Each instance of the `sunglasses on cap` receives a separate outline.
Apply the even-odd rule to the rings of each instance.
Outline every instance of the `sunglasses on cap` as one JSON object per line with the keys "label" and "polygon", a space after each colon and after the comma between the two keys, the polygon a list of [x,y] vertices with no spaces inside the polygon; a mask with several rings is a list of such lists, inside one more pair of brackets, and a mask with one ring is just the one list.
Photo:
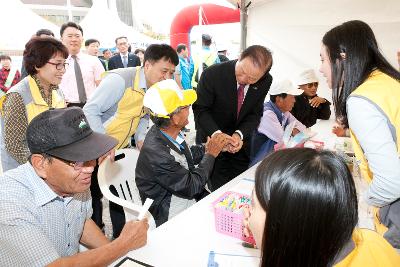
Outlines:
{"label": "sunglasses on cap", "polygon": [[307,89],[308,87],[309,89],[313,87],[313,86],[318,87],[318,84],[320,83],[316,82],[312,82],[314,83],[309,83],[305,84],[307,85]]}

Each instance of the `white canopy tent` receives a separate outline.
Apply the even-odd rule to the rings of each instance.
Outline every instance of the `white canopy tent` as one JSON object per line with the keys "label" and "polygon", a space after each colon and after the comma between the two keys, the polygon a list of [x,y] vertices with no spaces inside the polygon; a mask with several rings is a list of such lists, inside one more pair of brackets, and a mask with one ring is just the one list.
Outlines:
{"label": "white canopy tent", "polygon": [[1,13],[0,20],[3,26],[2,27],[0,41],[0,50],[23,50],[26,43],[36,32],[38,30],[44,28],[51,30],[57,36],[59,31],[59,27],[37,15],[18,0],[14,0],[10,1],[0,1],[0,7]]}
{"label": "white canopy tent", "polygon": [[85,17],[80,24],[83,29],[84,37],[85,39],[94,38],[100,41],[101,47],[115,47],[115,38],[122,36],[127,36],[130,43],[132,43],[139,47],[145,46],[146,44],[157,43],[158,41],[143,34],[131,27],[123,23],[116,12],[114,12],[107,7],[107,0],[93,0],[93,5]]}
{"label": "white canopy tent", "polygon": [[[307,68],[314,68],[318,74],[320,63],[319,52],[322,38],[325,33],[335,26],[349,20],[363,20],[371,26],[378,40],[381,50],[388,60],[397,68],[396,52],[400,47],[400,0],[387,0],[383,1],[377,0],[338,0],[334,1],[322,0],[252,0],[248,10],[247,39],[247,45],[262,44],[272,50],[274,60],[273,67],[271,71],[275,81],[286,78],[294,79],[299,72]],[[332,96],[324,78],[320,75],[320,94],[326,97]]]}

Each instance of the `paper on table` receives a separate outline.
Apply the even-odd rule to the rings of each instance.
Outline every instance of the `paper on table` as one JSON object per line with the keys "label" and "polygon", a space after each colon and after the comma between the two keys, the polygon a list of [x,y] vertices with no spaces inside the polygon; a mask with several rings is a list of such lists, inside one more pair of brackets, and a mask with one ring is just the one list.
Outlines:
{"label": "paper on table", "polygon": [[240,183],[238,183],[229,190],[231,191],[251,196],[251,194],[255,184],[253,179],[245,178],[243,178],[243,179],[238,182]]}
{"label": "paper on table", "polygon": [[115,267],[144,267],[142,266],[149,267],[153,267],[153,266],[142,262],[135,259],[133,259],[129,257],[125,257],[125,258],[121,260],[118,264],[115,265]]}
{"label": "paper on table", "polygon": [[260,258],[255,256],[245,255],[227,254],[221,253],[217,253],[213,251],[210,251],[209,256],[208,263],[207,267],[239,267],[246,266],[250,267],[253,266],[255,267],[260,265]]}
{"label": "paper on table", "polygon": [[121,267],[142,267],[144,266],[140,264],[129,260],[130,261],[126,261],[119,266]]}
{"label": "paper on table", "polygon": [[293,131],[295,125],[295,121],[293,121],[288,125],[287,125],[284,131],[283,137],[282,141],[283,139],[283,144],[287,147]]}
{"label": "paper on table", "polygon": [[286,144],[286,147],[289,148],[296,147],[302,144],[303,144],[317,134],[309,129],[305,129],[304,131],[298,133],[289,140],[288,144]]}

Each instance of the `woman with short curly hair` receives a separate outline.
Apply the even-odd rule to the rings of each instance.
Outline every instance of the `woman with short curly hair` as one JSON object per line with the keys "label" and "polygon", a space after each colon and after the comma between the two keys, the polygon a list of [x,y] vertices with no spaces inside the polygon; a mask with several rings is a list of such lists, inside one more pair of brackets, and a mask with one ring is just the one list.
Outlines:
{"label": "woman with short curly hair", "polygon": [[63,94],[58,88],[67,65],[64,60],[68,57],[68,50],[60,41],[52,37],[34,37],[26,44],[23,56],[24,66],[29,75],[9,90],[2,100],[1,109],[3,115],[0,120],[2,126],[0,138],[1,156],[1,160],[3,171],[14,168],[26,162],[29,155],[29,151],[26,142],[26,130],[29,123],[32,119],[42,112],[51,108],[61,108],[65,107],[65,102]]}

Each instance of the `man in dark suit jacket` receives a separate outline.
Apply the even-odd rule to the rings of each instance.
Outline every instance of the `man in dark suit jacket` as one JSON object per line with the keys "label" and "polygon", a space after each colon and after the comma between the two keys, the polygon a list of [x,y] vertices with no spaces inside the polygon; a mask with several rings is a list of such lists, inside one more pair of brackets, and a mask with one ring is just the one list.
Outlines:
{"label": "man in dark suit jacket", "polygon": [[227,147],[227,151],[220,154],[216,159],[214,169],[210,179],[210,189],[215,190],[247,169],[249,164],[250,140],[251,135],[258,125],[263,113],[263,103],[272,82],[272,77],[269,73],[272,63],[272,56],[269,50],[262,46],[254,45],[243,51],[239,59],[210,66],[202,74],[197,89],[198,98],[193,107],[196,126],[196,143],[205,143],[208,135],[223,134],[231,140],[231,144]]}
{"label": "man in dark suit jacket", "polygon": [[128,52],[129,45],[127,37],[121,36],[123,37],[120,37],[116,38],[115,42],[119,52],[120,53],[110,58],[108,64],[108,70],[113,70],[113,69],[130,67],[141,66],[141,63],[139,57],[133,54]]}

